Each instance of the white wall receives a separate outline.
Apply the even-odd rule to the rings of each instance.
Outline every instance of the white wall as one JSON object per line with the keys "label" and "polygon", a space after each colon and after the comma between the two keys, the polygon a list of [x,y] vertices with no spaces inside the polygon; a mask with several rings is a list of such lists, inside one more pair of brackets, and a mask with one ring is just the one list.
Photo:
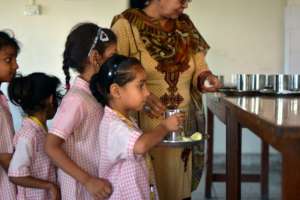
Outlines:
{"label": "white wall", "polygon": [[[220,0],[194,0],[191,5],[188,11],[195,24],[211,46],[211,50],[207,53],[207,60],[211,69],[218,74],[223,74],[228,75],[238,73],[272,73],[283,72],[284,38],[284,9],[286,2],[282,0],[228,0],[224,1]],[[243,152],[251,153],[260,152],[260,140],[252,133],[246,129],[243,132]],[[215,129],[216,134],[214,143],[216,153],[221,153],[225,151],[225,126],[216,118]]]}
{"label": "white wall", "polygon": [[285,1],[281,0],[228,0],[224,1],[220,0],[194,0],[189,10],[191,13],[191,17],[196,25],[212,47],[207,56],[209,64],[214,71],[221,74],[240,73],[251,73],[255,72],[266,73],[273,73],[282,71],[283,63],[283,34],[284,12]]}
{"label": "white wall", "polygon": [[[258,73],[270,73],[281,72],[283,69],[283,20],[284,0],[194,0],[190,5],[187,12],[190,16],[199,30],[212,47],[207,56],[207,60],[212,70],[219,74],[225,74],[253,72]],[[9,28],[14,30],[17,38],[21,41],[22,47],[21,53],[19,57],[20,71],[26,74],[35,71],[42,71],[54,74],[62,78],[61,63],[61,57],[66,36],[73,25],[78,22],[87,21],[95,22],[103,26],[109,26],[111,20],[114,15],[120,13],[127,5],[127,0],[36,0],[36,2],[42,6],[42,15],[38,16],[23,16],[24,7],[27,1],[23,0],[0,0],[0,29]],[[257,140],[252,137],[246,137],[246,141],[252,145],[247,145],[246,152],[257,152]],[[220,134],[216,139],[217,147],[216,152],[222,152],[225,148],[225,134]],[[219,122],[216,126],[216,132],[224,132],[224,128]],[[14,109],[14,117],[17,118],[15,127],[19,127],[18,113]]]}
{"label": "white wall", "polygon": [[[67,35],[71,29],[76,23],[89,21],[94,22],[102,26],[109,27],[112,17],[119,13],[127,7],[127,0],[40,0],[36,0],[36,3],[42,7],[42,14],[38,16],[25,16],[23,15],[25,5],[31,1],[21,0],[0,0],[0,29],[8,28],[14,30],[16,37],[21,42],[21,52],[17,59],[20,67],[19,72],[26,74],[37,71],[41,71],[55,75],[61,78],[62,82],[64,82],[64,76],[61,69],[62,57],[62,53],[64,49],[64,45]],[[12,107],[14,122],[16,129],[20,128],[21,119],[19,111],[16,107]],[[5,91],[5,85],[2,86],[4,93]]]}
{"label": "white wall", "polygon": [[27,73],[35,71],[43,71],[56,74],[63,77],[61,69],[62,54],[66,37],[69,32],[74,25],[79,22],[91,21],[103,26],[109,27],[112,17],[122,11],[127,5],[126,0],[43,0],[36,0],[37,4],[41,5],[42,9],[42,14],[38,16],[25,16],[23,15],[25,4],[28,2],[25,0],[0,0],[0,29],[7,28],[13,29],[17,38],[22,43],[22,49],[19,57],[20,71]]}
{"label": "white wall", "polygon": [[285,9],[285,72],[288,73],[300,73],[300,19],[300,0],[289,0],[286,8]]}

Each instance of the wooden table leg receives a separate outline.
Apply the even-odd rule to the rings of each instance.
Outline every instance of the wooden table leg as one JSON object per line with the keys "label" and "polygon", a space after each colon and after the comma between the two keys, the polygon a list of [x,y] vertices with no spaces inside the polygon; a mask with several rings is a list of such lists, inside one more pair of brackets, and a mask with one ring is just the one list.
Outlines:
{"label": "wooden table leg", "polygon": [[229,200],[240,200],[241,198],[241,127],[237,120],[235,115],[231,113],[231,112],[227,107],[226,109],[226,164],[226,199]]}
{"label": "wooden table leg", "polygon": [[210,109],[208,107],[207,112],[207,133],[209,137],[209,138],[207,141],[207,150],[206,173],[205,192],[205,197],[207,198],[211,198],[211,191],[213,179],[213,138],[214,132],[213,128],[214,124],[214,116]]}
{"label": "wooden table leg", "polygon": [[293,141],[289,141],[291,142],[286,142],[285,148],[282,152],[282,199],[285,200],[299,200],[300,198],[300,172],[299,174],[300,166],[300,141],[295,142]]}
{"label": "wooden table leg", "polygon": [[261,171],[260,175],[261,189],[261,193],[262,199],[268,199],[269,195],[269,146],[266,142],[262,141],[261,150]]}

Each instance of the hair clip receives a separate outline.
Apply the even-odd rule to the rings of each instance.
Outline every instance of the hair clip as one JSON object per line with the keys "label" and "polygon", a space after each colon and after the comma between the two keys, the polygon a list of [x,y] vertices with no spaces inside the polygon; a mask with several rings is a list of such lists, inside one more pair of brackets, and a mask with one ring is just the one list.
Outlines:
{"label": "hair clip", "polygon": [[99,27],[97,31],[97,33],[94,40],[92,45],[89,51],[88,55],[89,57],[92,51],[95,47],[99,39],[102,42],[108,42],[109,40],[109,38],[107,34],[103,31],[101,27]]}
{"label": "hair clip", "polygon": [[1,31],[6,33],[10,38],[15,38],[15,34],[13,30],[11,29],[2,29]]}
{"label": "hair clip", "polygon": [[110,79],[112,80],[117,74],[117,71],[119,67],[119,64],[114,64],[112,67],[112,69],[111,67],[107,75],[109,78]]}
{"label": "hair clip", "polygon": [[100,40],[100,41],[104,42],[108,42],[109,40],[109,38],[107,34],[101,29],[99,38]]}

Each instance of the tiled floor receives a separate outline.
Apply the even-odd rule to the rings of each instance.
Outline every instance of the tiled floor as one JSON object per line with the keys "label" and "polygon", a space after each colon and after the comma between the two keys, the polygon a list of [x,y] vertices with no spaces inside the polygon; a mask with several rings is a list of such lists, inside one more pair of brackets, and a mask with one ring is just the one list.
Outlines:
{"label": "tiled floor", "polygon": [[[269,192],[269,200],[281,200],[281,168],[279,155],[276,155],[275,159],[271,157],[270,166]],[[260,187],[259,183],[242,183],[242,200],[261,200],[260,191]],[[225,192],[225,183],[214,183],[212,190],[212,196],[211,200],[225,200],[226,193]],[[199,186],[197,190],[193,193],[192,198],[194,200],[207,200],[204,196],[204,192],[205,178],[203,177]],[[246,161],[247,165],[243,165],[243,171],[250,173],[255,173],[259,172],[259,166],[258,161],[253,161],[253,162]],[[224,164],[215,164],[215,172],[224,172],[225,168]],[[253,159],[258,160],[259,157]]]}

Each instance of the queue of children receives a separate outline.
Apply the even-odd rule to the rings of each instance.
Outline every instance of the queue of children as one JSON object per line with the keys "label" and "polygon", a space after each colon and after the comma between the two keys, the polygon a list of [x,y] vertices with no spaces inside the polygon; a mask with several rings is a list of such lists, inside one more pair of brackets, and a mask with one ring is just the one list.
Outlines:
{"label": "queue of children", "polygon": [[[40,72],[36,72],[23,76],[16,73],[18,67],[17,58],[20,48],[17,40],[5,31],[0,31],[0,84],[8,81],[8,98],[14,104],[22,108],[24,118],[20,129],[15,132],[13,126],[13,119],[8,106],[8,100],[0,90],[0,200],[56,200],[60,199],[69,200],[109,199],[143,200],[158,199],[154,174],[148,152],[162,141],[169,132],[179,129],[184,120],[183,114],[177,114],[161,121],[159,125],[152,130],[146,131],[141,130],[129,113],[142,111],[149,93],[146,84],[147,79],[145,71],[139,60],[116,54],[117,39],[115,34],[109,29],[104,28],[92,23],[83,23],[75,26],[67,37],[63,54],[63,71],[66,77],[65,83],[67,91],[62,99],[59,90],[60,80],[56,77]],[[70,86],[70,68],[79,73]],[[54,119],[50,128],[46,126],[49,119]]]}

